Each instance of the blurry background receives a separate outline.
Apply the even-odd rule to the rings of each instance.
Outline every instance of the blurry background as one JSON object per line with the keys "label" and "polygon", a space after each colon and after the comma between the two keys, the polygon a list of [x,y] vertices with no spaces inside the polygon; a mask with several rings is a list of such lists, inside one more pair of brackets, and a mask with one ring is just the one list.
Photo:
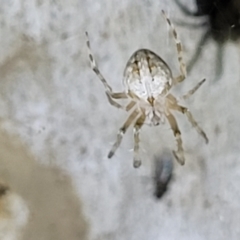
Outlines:
{"label": "blurry background", "polygon": [[[155,1],[147,0],[118,1],[52,0],[10,1],[0,0],[0,122],[1,126],[0,147],[0,178],[16,193],[23,199],[29,210],[28,222],[21,232],[23,240],[81,239],[98,240],[131,240],[218,239],[239,239],[240,205],[240,191],[239,187],[240,175],[239,142],[240,130],[239,126],[240,114],[238,107],[240,82],[239,75],[239,44],[227,42],[223,56],[223,71],[218,80],[214,81],[217,49],[215,41],[210,41],[202,48],[202,54],[185,81],[173,90],[175,96],[181,96],[205,77],[207,82],[184,104],[190,108],[195,118],[208,135],[210,141],[207,146],[183,115],[176,114],[182,134],[186,157],[186,164],[180,167],[174,159],[174,176],[166,194],[159,200],[154,196],[153,165],[155,156],[160,158],[164,151],[170,151],[176,148],[176,143],[168,124],[154,128],[144,127],[141,133],[142,165],[139,169],[133,169],[132,161],[133,136],[131,130],[127,132],[119,149],[113,159],[107,159],[107,154],[116,136],[118,129],[126,118],[127,114],[110,106],[106,98],[102,84],[92,71],[89,64],[84,32],[88,31],[93,51],[102,72],[114,90],[121,91],[123,70],[130,55],[139,48],[148,48],[160,55],[170,66],[175,76],[178,74],[176,48],[166,23],[161,14],[161,9],[165,10],[175,26],[178,20],[194,22],[198,19],[186,18],[174,1],[164,0]],[[205,28],[193,29],[186,26],[176,26],[179,35],[184,47],[184,57],[187,63],[194,54]],[[191,10],[195,9],[194,1],[182,0]]]}

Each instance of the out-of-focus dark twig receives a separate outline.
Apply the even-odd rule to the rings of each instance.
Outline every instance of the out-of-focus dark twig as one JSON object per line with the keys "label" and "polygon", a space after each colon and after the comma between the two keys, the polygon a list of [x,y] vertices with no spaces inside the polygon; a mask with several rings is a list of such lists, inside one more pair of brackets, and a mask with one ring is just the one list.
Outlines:
{"label": "out-of-focus dark twig", "polygon": [[[196,5],[197,9],[195,12],[191,12],[180,0],[174,0],[178,6],[186,16],[190,16],[195,18],[204,17],[203,24],[198,24],[200,28],[205,25],[206,31],[203,36],[198,45],[197,49],[188,66],[187,70],[190,72],[197,61],[201,55],[202,50],[207,41],[212,38],[217,44],[217,51],[215,73],[215,80],[219,79],[223,71],[222,60],[224,48],[224,44],[229,40],[236,41],[240,39],[240,0],[195,0]],[[191,23],[185,23],[186,27],[190,27]],[[194,28],[197,29],[198,27],[193,23]],[[180,25],[184,25],[181,21]]]}
{"label": "out-of-focus dark twig", "polygon": [[169,183],[172,177],[173,167],[173,162],[172,155],[173,154],[164,152],[161,156],[159,156],[155,157],[154,162],[154,181],[155,189],[154,196],[159,199],[164,195],[168,188]]}

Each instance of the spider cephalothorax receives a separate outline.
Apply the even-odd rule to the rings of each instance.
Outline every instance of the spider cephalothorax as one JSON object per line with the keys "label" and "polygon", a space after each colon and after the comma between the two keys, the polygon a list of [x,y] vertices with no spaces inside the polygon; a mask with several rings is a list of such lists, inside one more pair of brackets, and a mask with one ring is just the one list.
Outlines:
{"label": "spider cephalothorax", "polygon": [[[119,146],[122,140],[122,138],[129,126],[133,124],[134,132],[134,159],[133,163],[134,167],[139,167],[141,164],[141,160],[139,152],[139,132],[144,123],[155,126],[167,120],[172,128],[175,137],[177,141],[177,151],[173,151],[174,155],[180,164],[184,164],[185,160],[182,144],[181,134],[176,120],[171,111],[172,110],[178,111],[186,115],[189,121],[204,138],[208,142],[207,136],[197,124],[189,110],[185,107],[179,105],[177,100],[170,92],[171,87],[184,80],[186,76],[186,67],[183,61],[182,54],[182,45],[172,24],[163,11],[163,15],[171,28],[176,43],[181,74],[177,77],[173,77],[169,66],[158,55],[147,49],[141,49],[136,51],[130,58],[126,65],[123,81],[126,91],[114,93],[99,70],[90,48],[90,44],[87,32],[87,43],[91,65],[93,70],[102,82],[105,87],[107,97],[111,105],[125,110],[131,113],[117,134],[117,139],[107,157],[111,158]],[[181,97],[185,99],[192,95],[202,84],[206,80],[204,79],[185,95]],[[129,101],[126,105],[122,105],[116,102],[115,99],[128,99]]]}

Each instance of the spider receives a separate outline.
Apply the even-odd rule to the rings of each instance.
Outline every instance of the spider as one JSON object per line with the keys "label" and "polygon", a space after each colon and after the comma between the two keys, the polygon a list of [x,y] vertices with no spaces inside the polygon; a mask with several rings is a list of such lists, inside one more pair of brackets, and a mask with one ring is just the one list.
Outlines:
{"label": "spider", "polygon": [[[117,134],[116,140],[111,149],[108,155],[108,159],[113,156],[120,145],[123,137],[130,125],[133,125],[134,134],[133,165],[136,168],[141,165],[141,160],[139,150],[139,146],[140,140],[139,136],[141,127],[145,124],[152,126],[156,126],[163,123],[167,120],[172,130],[177,142],[177,150],[172,152],[176,159],[182,166],[185,162],[184,151],[183,149],[181,135],[177,122],[174,116],[171,112],[173,110],[180,112],[185,115],[195,129],[205,140],[208,144],[208,139],[205,133],[198,125],[190,111],[185,107],[178,104],[178,99],[173,96],[170,92],[170,89],[175,85],[183,81],[186,76],[186,66],[182,57],[182,44],[178,38],[176,30],[167,16],[163,10],[162,13],[172,32],[176,45],[178,56],[178,60],[180,67],[180,75],[176,77],[173,77],[171,70],[165,61],[159,56],[153,52],[147,49],[140,49],[133,53],[126,65],[124,73],[123,82],[126,91],[120,92],[114,92],[101,73],[91,50],[88,34],[86,31],[88,53],[92,69],[101,81],[105,88],[105,92],[109,102],[113,106],[124,110],[131,113],[120,128]],[[196,86],[180,98],[182,99],[186,99],[196,92],[197,89],[204,83],[205,78],[196,85]],[[120,104],[116,101],[118,99],[127,99],[128,103],[124,105]]]}
{"label": "spider", "polygon": [[199,42],[197,50],[192,58],[188,67],[188,71],[191,71],[192,68],[197,61],[201,54],[202,48],[211,37],[217,44],[216,66],[215,79],[216,81],[221,76],[223,67],[222,60],[223,52],[225,43],[230,40],[235,41],[239,40],[240,36],[240,4],[239,0],[196,0],[197,11],[192,12],[182,4],[179,0],[175,0],[176,3],[185,15],[197,18],[205,16],[205,20],[198,25],[189,23],[181,23],[184,25],[191,27],[195,29],[199,27],[206,27],[206,31],[203,35]]}

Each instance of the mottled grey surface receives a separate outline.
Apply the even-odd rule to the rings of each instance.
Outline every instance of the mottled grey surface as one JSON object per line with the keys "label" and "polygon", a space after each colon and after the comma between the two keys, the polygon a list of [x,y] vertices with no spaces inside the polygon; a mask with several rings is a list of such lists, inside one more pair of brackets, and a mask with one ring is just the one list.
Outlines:
{"label": "mottled grey surface", "polygon": [[[212,40],[206,45],[201,58],[185,81],[173,91],[178,97],[204,78],[208,80],[185,105],[189,106],[198,122],[207,133],[210,141],[208,146],[186,120],[185,116],[176,114],[182,134],[186,156],[186,163],[183,167],[175,163],[174,179],[166,196],[158,202],[153,196],[153,187],[151,183],[151,174],[154,155],[161,155],[164,149],[172,150],[177,146],[168,125],[155,128],[144,127],[141,134],[141,142],[143,163],[140,169],[133,169],[132,164],[132,155],[133,137],[130,129],[114,157],[110,160],[106,157],[119,127],[126,118],[127,114],[111,107],[108,103],[101,83],[91,70],[89,65],[84,33],[87,29],[91,40],[92,47],[102,72],[116,91],[123,89],[121,83],[123,70],[130,55],[139,48],[148,48],[159,54],[170,65],[174,74],[178,74],[176,50],[173,39],[168,33],[166,23],[161,15],[161,8],[166,11],[173,22],[184,17],[173,1],[167,0],[150,1],[68,0],[51,1],[37,0],[26,1],[22,0],[8,1],[0,0],[0,109],[1,125],[6,131],[18,135],[38,161],[46,166],[53,165],[63,169],[71,176],[75,190],[83,205],[83,210],[89,225],[89,240],[121,240],[160,240],[165,239],[202,240],[209,239],[213,240],[240,239],[240,214],[239,189],[240,173],[239,144],[240,130],[239,126],[240,114],[238,107],[240,101],[239,86],[239,51],[236,44],[229,43],[226,47],[224,55],[224,74],[217,82],[213,82],[214,74],[216,47]],[[204,29],[195,30],[182,27],[176,27],[184,46],[184,57],[188,61],[193,54]]]}

